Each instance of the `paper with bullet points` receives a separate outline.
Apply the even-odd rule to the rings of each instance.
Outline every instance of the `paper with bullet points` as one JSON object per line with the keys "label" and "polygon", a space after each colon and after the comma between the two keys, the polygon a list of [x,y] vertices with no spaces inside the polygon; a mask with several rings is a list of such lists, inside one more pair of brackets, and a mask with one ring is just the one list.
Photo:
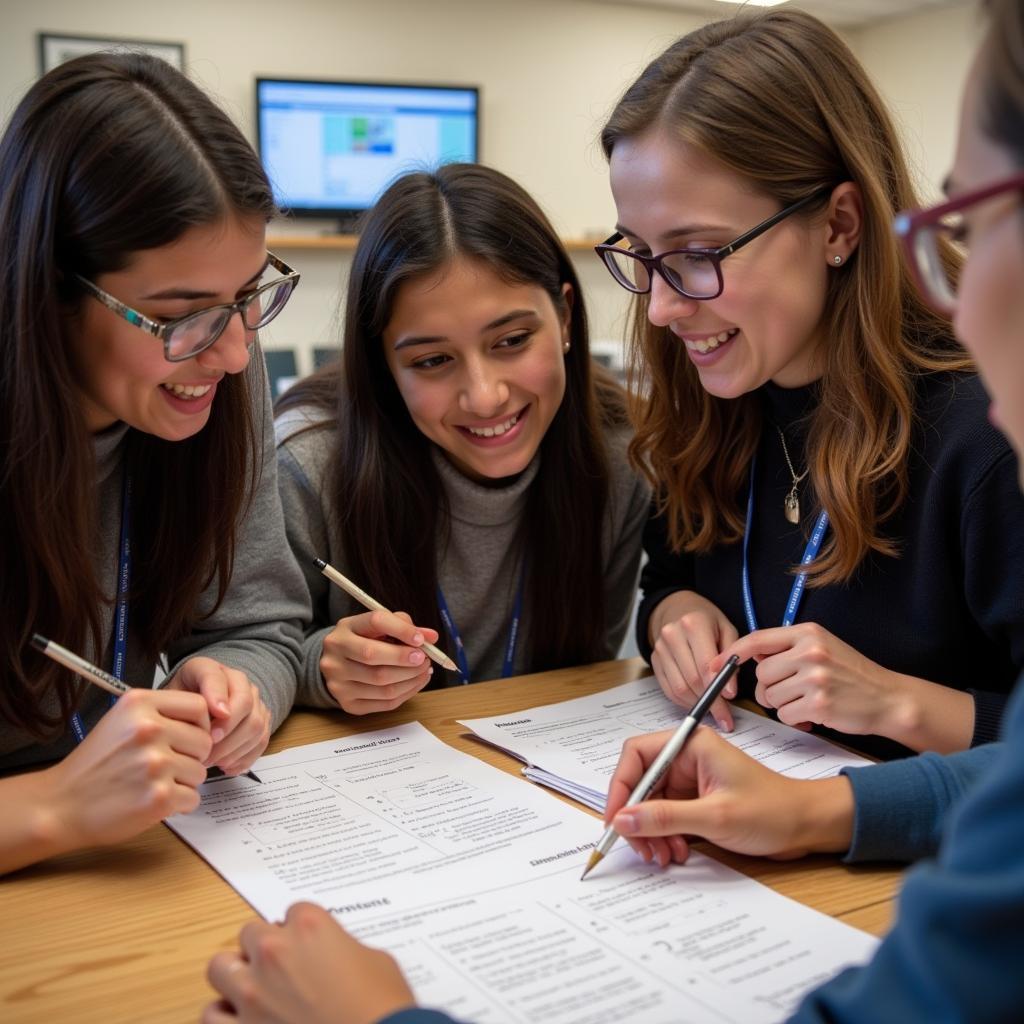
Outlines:
{"label": "paper with bullet points", "polygon": [[[655,678],[651,676],[586,696],[494,717],[459,721],[479,738],[525,762],[524,776],[565,794],[602,813],[609,783],[625,740],[640,733],[676,729],[688,711],[666,699]],[[800,779],[814,779],[837,775],[841,768],[865,766],[871,762],[824,739],[747,710],[733,706],[734,729],[730,734],[718,730],[730,743],[781,774]],[[707,724],[717,728],[708,717]]]}
{"label": "paper with bullet points", "polygon": [[417,724],[294,748],[260,759],[254,766],[262,784],[240,777],[203,784],[199,810],[166,822],[265,918],[279,921],[290,904],[303,898],[325,905],[356,936],[397,956],[421,1004],[443,1008],[459,1019],[484,1024],[585,1024],[596,1020],[656,1024],[683,1021],[752,1024],[782,1020],[804,992],[849,964],[868,959],[876,939],[802,906],[700,854],[666,871],[645,864],[622,843],[584,883],[578,875],[600,831],[598,820],[443,742]]}

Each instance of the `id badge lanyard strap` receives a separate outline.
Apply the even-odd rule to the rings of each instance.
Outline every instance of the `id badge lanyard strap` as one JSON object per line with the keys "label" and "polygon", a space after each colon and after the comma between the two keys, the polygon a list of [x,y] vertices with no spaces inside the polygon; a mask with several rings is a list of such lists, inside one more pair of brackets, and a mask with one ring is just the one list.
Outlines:
{"label": "id badge lanyard strap", "polygon": [[[743,542],[742,584],[744,611],[749,632],[756,631],[759,627],[754,607],[749,572],[749,543],[754,511],[754,495],[756,458],[751,463],[749,492]],[[829,516],[823,509],[818,516],[801,560],[801,566],[806,566],[817,557],[829,524]],[[807,572],[800,572],[794,579],[781,625],[790,626],[795,622],[800,604],[802,600],[807,578]]]}
{"label": "id badge lanyard strap", "polygon": [[[130,530],[132,484],[130,475],[125,474],[122,490],[122,502],[116,599],[113,629],[113,654],[111,674],[120,681],[124,681],[127,648],[128,596],[131,574],[131,553]],[[71,724],[77,743],[81,743],[85,739],[86,731],[80,715],[76,712],[72,715]],[[111,696],[108,707],[112,707],[118,698]]]}
{"label": "id badge lanyard strap", "polygon": [[[458,666],[460,684],[465,685],[471,682],[470,668],[461,635],[452,617],[440,586],[437,589],[438,605],[443,622],[455,648],[455,659]],[[512,675],[522,613],[525,572],[525,564],[520,578],[514,602],[513,611],[506,644],[501,678],[508,678]]]}

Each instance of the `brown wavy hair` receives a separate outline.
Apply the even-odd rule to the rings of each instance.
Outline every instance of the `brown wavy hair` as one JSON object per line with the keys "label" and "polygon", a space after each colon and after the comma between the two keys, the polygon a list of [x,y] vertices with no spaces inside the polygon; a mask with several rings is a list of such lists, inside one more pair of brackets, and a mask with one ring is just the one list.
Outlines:
{"label": "brown wavy hair", "polygon": [[528,664],[532,671],[593,662],[601,653],[606,632],[601,537],[605,509],[609,500],[608,460],[602,427],[628,423],[623,390],[609,377],[596,372],[589,355],[588,330],[581,290],[572,262],[541,209],[521,187],[500,172],[479,165],[449,164],[432,173],[413,173],[400,178],[385,191],[364,222],[348,281],[342,365],[327,366],[286,393],[277,403],[277,412],[309,403],[332,415],[340,436],[331,486],[343,544],[355,578],[387,606],[405,608],[419,624],[443,630],[436,599],[436,553],[448,531],[445,493],[430,455],[431,443],[414,424],[385,360],[382,337],[402,284],[436,273],[460,256],[483,262],[506,281],[541,286],[558,310],[564,310],[563,284],[572,286],[565,395],[541,444],[541,461],[526,502],[519,542],[528,553],[526,591],[530,625]]}
{"label": "brown wavy hair", "polygon": [[[102,593],[92,560],[98,531],[94,447],[80,408],[64,320],[84,298],[74,274],[90,278],[124,268],[136,252],[170,244],[190,228],[238,214],[269,217],[274,209],[272,194],[256,155],[232,122],[202,91],[164,61],[136,53],[82,56],[51,71],[31,88],[16,109],[0,143],[0,503],[3,542],[0,551],[0,719],[45,740],[65,728],[81,689],[69,673],[26,647],[36,630],[74,649],[104,651],[100,612],[112,596]],[[126,442],[125,470],[133,476],[132,638],[153,658],[192,626],[201,593],[216,578],[220,604],[232,572],[235,529],[251,495],[261,452],[259,425],[252,421],[250,394],[263,370],[257,358],[246,373],[223,380],[206,429],[190,439],[173,443],[130,429]],[[45,693],[55,692],[59,713],[45,714],[40,703]]]}
{"label": "brown wavy hair", "polygon": [[[848,580],[869,551],[896,556],[899,543],[881,530],[907,496],[907,459],[913,438],[915,376],[927,372],[971,369],[971,361],[952,339],[951,325],[921,302],[890,226],[896,211],[919,205],[896,131],[880,97],[852,53],[830,28],[800,11],[775,11],[712,23],[680,39],[650,63],[617,104],[600,136],[609,159],[619,141],[659,129],[706,153],[784,206],[822,189],[824,198],[799,215],[813,219],[825,210],[828,190],[848,180],[858,184],[864,205],[861,244],[843,268],[830,273],[824,315],[829,334],[818,406],[808,427],[807,458],[811,483],[831,522],[829,538],[810,570],[812,586]],[[756,394],[726,401],[707,394],[683,348],[667,329],[653,326],[647,318],[647,296],[634,302],[630,358],[635,393],[650,396],[636,405],[637,432],[630,453],[656,486],[674,550],[702,553],[742,537],[745,512],[739,500],[761,432],[763,415]]]}

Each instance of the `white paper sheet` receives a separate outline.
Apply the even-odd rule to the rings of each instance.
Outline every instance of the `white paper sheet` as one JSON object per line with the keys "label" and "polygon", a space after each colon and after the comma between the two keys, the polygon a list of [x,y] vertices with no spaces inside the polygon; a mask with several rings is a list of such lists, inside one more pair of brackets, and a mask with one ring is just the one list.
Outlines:
{"label": "white paper sheet", "polygon": [[[651,676],[584,697],[491,718],[458,720],[478,737],[525,762],[524,776],[557,790],[603,813],[609,783],[625,740],[637,734],[675,728],[687,713],[664,696],[655,678]],[[871,762],[826,740],[733,705],[734,732],[720,732],[710,717],[705,721],[732,744],[779,773],[804,780],[836,775],[843,766],[865,766]]]}
{"label": "white paper sheet", "polygon": [[261,784],[243,777],[206,783],[198,811],[167,822],[265,918],[279,920],[292,902],[307,898],[328,907],[354,935],[397,956],[420,1002],[477,1024],[572,1024],[714,1022],[753,1024],[782,1020],[802,994],[846,965],[868,959],[876,939],[804,907],[697,853],[688,864],[663,870],[645,864],[623,842],[581,883],[579,875],[601,831],[599,821],[438,740],[420,725],[416,724],[287,750],[256,762]]}

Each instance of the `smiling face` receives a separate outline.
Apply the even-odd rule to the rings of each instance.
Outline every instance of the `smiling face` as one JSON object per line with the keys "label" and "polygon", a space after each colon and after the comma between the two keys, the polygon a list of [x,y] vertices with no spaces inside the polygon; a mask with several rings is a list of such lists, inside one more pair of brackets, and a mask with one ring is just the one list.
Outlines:
{"label": "smiling face", "polygon": [[[121,421],[136,429],[170,441],[186,439],[205,427],[220,379],[245,369],[254,336],[236,314],[215,344],[188,361],[172,363],[165,360],[162,341],[132,325],[87,294],[65,322],[65,332],[75,370],[80,401],[89,431],[95,433]],[[230,220],[191,228],[172,244],[135,253],[124,270],[98,276],[93,283],[125,304],[155,320],[175,319],[212,305],[234,302],[255,286],[266,263],[265,225],[261,217]]]}
{"label": "smiling face", "polygon": [[[817,224],[796,213],[722,261],[724,289],[718,299],[693,301],[672,290],[658,273],[654,276],[647,315],[653,324],[668,328],[686,348],[706,391],[721,398],[736,398],[771,380],[786,388],[813,382],[821,373],[819,350],[824,341],[822,323],[833,243],[825,216]],[[611,185],[617,209],[618,228],[635,252],[653,256],[670,249],[722,247],[781,209],[777,200],[754,191],[750,184],[698,149],[656,130],[617,142],[610,157]]]}
{"label": "smiling face", "polygon": [[[959,282],[954,330],[976,360],[983,381],[992,401],[990,417],[1009,439],[1020,460],[1024,457],[1024,260],[1024,211],[1020,194],[1006,193],[964,209],[965,242],[969,253]],[[981,76],[984,72],[983,61],[978,60],[971,72],[963,101],[957,154],[946,186],[951,197],[998,181],[1022,170],[1007,151],[987,137],[981,130]],[[1024,465],[1020,478],[1024,487]]]}
{"label": "smiling face", "polygon": [[564,358],[569,339],[569,308],[573,297],[569,285],[564,286],[565,308],[560,311],[540,286],[506,282],[484,263],[459,257],[436,273],[401,284],[383,338],[386,360],[415,426],[466,476],[479,482],[495,482],[521,473],[532,460],[561,403],[566,385]]}

